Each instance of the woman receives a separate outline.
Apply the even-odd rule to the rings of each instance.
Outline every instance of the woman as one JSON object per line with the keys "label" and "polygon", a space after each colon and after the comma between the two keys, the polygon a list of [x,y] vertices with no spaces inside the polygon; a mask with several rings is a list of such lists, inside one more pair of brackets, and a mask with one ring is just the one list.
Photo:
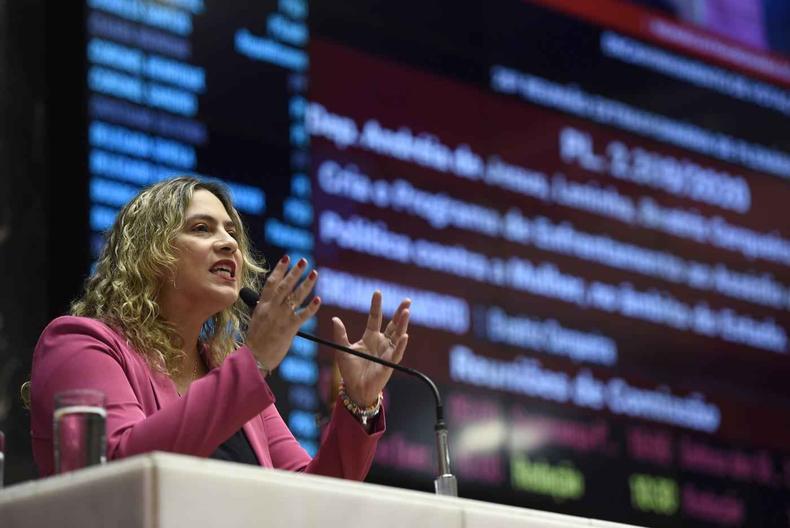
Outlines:
{"label": "woman", "polygon": [[[336,358],[345,385],[314,460],[299,446],[277,411],[265,377],[282,362],[299,327],[319,310],[320,299],[314,296],[304,307],[319,275],[314,269],[299,283],[308,265],[303,258],[290,269],[287,255],[278,262],[260,290],[258,278],[264,270],[254,259],[240,218],[223,187],[190,178],[178,178],[146,188],[120,211],[92,276],[88,278],[82,298],[72,304],[71,315],[56,319],[43,331],[34,353],[30,390],[33,454],[41,475],[53,473],[52,415],[54,394],[73,388],[92,388],[104,391],[107,401],[107,458],[115,459],[155,450],[218,458],[360,480],[366,477],[385,418],[379,414],[382,390],[392,370],[341,353]],[[399,363],[408,341],[409,300],[403,300],[385,331],[381,331],[381,293],[375,292],[363,338],[350,346],[343,323],[334,317],[334,339],[341,343]],[[239,299],[240,288],[247,286],[262,292],[252,315]]]}

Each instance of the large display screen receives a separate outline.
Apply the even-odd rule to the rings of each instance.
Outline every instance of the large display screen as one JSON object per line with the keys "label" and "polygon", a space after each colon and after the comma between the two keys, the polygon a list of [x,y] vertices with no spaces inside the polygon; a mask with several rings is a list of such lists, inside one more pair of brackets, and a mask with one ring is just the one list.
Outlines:
{"label": "large display screen", "polygon": [[[226,182],[258,248],[273,262],[283,253],[308,257],[318,269],[323,308],[306,329],[331,338],[331,316],[341,316],[352,336],[361,333],[373,289],[381,289],[388,315],[404,296],[414,300],[406,364],[430,375],[442,390],[451,437],[452,466],[465,497],[650,526],[787,526],[790,515],[790,213],[790,62],[785,55],[744,45],[654,11],[623,2],[526,1],[397,3],[276,1],[255,2],[87,0],[86,5],[86,95],[91,237],[95,252],[121,205],[146,184],[184,172]],[[387,390],[387,432],[379,445],[370,481],[429,490],[436,472],[432,397],[419,382],[395,375]],[[333,355],[297,338],[274,378],[279,407],[295,436],[312,453],[318,446]]]}

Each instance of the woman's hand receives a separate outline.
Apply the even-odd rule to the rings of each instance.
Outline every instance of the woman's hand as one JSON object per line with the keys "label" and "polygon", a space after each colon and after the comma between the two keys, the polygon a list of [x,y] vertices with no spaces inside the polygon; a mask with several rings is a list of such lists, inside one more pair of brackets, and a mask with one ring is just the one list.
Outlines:
{"label": "woman's hand", "polygon": [[[383,331],[381,331],[382,319],[382,296],[380,291],[375,291],[372,297],[369,315],[365,331],[360,341],[350,344],[343,321],[336,317],[332,319],[333,323],[334,339],[338,343],[396,363],[400,362],[407,345],[410,299],[403,299],[391,320]],[[374,404],[392,374],[391,368],[345,353],[338,352],[335,357],[349,397],[360,406],[369,406]]]}
{"label": "woman's hand", "polygon": [[285,255],[278,263],[267,279],[251,318],[245,343],[259,362],[268,370],[274,370],[286,355],[299,328],[319,310],[320,298],[315,296],[306,307],[298,309],[314,288],[318,274],[316,270],[311,271],[301,284],[296,288],[297,282],[306,269],[307,261],[301,258],[292,269],[288,271],[289,258]]}

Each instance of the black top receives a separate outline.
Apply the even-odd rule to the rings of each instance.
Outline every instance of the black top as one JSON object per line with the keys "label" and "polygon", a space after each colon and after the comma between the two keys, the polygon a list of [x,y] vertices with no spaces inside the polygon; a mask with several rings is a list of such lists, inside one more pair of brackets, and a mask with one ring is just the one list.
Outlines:
{"label": "black top", "polygon": [[211,454],[209,458],[248,464],[255,465],[260,465],[258,460],[243,430],[244,429],[240,429],[222,444]]}

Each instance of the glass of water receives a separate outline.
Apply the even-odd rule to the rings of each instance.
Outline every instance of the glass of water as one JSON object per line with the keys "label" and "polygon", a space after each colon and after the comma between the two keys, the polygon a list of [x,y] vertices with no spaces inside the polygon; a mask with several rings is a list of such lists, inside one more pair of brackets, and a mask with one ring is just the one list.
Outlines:
{"label": "glass of water", "polygon": [[88,389],[74,389],[55,394],[54,419],[54,465],[56,474],[104,463],[106,459],[106,414],[104,393],[98,390]]}

